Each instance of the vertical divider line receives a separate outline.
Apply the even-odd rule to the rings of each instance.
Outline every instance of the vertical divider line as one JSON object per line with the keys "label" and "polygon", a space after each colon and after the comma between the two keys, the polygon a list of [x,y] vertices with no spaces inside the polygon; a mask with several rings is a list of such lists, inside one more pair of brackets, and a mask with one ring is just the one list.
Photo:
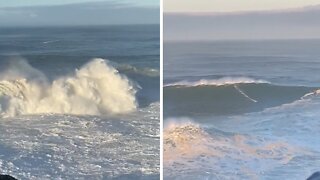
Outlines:
{"label": "vertical divider line", "polygon": [[164,7],[163,9],[164,4],[163,0],[160,0],[160,39],[160,180],[164,179],[163,178],[163,59],[164,61],[163,56],[163,19]]}

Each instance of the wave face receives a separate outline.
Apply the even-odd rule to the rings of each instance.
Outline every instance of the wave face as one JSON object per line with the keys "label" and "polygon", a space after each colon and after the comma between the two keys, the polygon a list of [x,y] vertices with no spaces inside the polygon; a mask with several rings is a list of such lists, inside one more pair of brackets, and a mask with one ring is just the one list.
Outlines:
{"label": "wave face", "polygon": [[260,111],[266,108],[277,106],[299,100],[305,95],[316,90],[318,88],[298,86],[285,86],[266,83],[261,83],[265,81],[255,82],[257,81],[232,81],[234,82],[226,81],[222,82],[218,81],[210,81],[216,83],[209,83],[198,85],[181,85],[168,86],[164,88],[164,108],[165,116],[187,116],[192,117],[216,115],[232,115]]}
{"label": "wave face", "polygon": [[126,77],[122,75],[104,59],[94,59],[75,71],[72,75],[61,77],[49,82],[43,73],[29,65],[26,61],[20,60],[10,64],[6,70],[1,74],[0,89],[0,105],[1,115],[6,117],[29,114],[55,113],[62,114],[84,114],[91,115],[114,114],[130,112],[136,110],[137,104],[135,95],[136,91],[132,83]]}

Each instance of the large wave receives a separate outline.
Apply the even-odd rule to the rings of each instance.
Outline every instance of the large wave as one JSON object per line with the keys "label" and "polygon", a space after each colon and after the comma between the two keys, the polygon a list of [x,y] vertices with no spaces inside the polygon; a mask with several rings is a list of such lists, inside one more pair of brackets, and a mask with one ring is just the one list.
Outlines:
{"label": "large wave", "polygon": [[168,86],[164,88],[164,115],[168,117],[171,116],[183,116],[196,117],[200,116],[240,114],[260,111],[266,108],[274,107],[293,102],[302,99],[311,98],[319,94],[318,87],[291,86],[270,84],[271,83],[261,83],[264,81],[250,83],[250,81],[239,81],[227,82],[212,85],[188,86]]}
{"label": "large wave", "polygon": [[130,80],[118,72],[114,67],[110,65],[108,61],[103,59],[94,59],[77,70],[71,75],[59,78],[49,82],[44,74],[29,65],[26,61],[20,60],[10,64],[0,75],[0,111],[2,116],[12,116],[28,114],[54,113],[65,114],[83,114],[92,115],[111,114],[126,113],[136,110],[137,104],[135,95],[136,90]]}

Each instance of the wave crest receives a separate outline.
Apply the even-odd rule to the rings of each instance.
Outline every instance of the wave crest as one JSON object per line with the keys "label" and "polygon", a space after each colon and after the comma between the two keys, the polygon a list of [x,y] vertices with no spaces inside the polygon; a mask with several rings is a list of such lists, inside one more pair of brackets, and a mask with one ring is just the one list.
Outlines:
{"label": "wave crest", "polygon": [[[40,73],[25,62],[19,61],[18,65],[8,71],[24,72],[22,73],[16,73],[15,80],[9,79],[0,81],[0,108],[2,116],[13,116],[27,114],[57,113],[60,114],[79,114],[95,115],[121,113],[127,113],[136,109],[137,104],[135,95],[136,91],[129,79],[122,75],[104,59],[93,59],[78,70],[75,70],[74,74],[69,76],[59,78],[50,83],[46,81],[44,75]],[[36,74],[34,78],[28,74]],[[24,70],[27,65],[27,72]],[[25,64],[23,67],[21,64]]]}
{"label": "wave crest", "polygon": [[243,77],[222,77],[224,78],[216,79],[203,79],[196,81],[192,82],[190,81],[186,81],[186,80],[173,83],[168,83],[170,84],[165,85],[165,87],[176,86],[194,87],[197,86],[207,86],[211,85],[218,86],[228,85],[239,84],[245,84],[254,83],[258,84],[263,83],[269,83],[268,81],[262,80],[256,80],[251,78]]}
{"label": "wave crest", "polygon": [[318,90],[315,90],[302,96],[301,99],[306,99],[314,97],[320,95],[320,89],[316,89]]}
{"label": "wave crest", "polygon": [[120,71],[132,73],[138,74],[151,77],[158,77],[160,74],[159,70],[152,68],[145,67],[143,68],[137,67],[127,64],[120,64],[122,65],[118,65],[117,69]]}

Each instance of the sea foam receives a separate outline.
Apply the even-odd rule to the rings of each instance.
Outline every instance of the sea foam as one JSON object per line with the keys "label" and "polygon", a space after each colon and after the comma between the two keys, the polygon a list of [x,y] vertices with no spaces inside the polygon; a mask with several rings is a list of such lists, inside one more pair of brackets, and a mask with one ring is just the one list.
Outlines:
{"label": "sea foam", "polygon": [[0,73],[0,111],[2,116],[6,117],[10,117],[18,115],[31,114],[56,113],[61,114],[95,115],[112,114],[126,113],[136,110],[137,104],[135,95],[137,90],[127,77],[120,74],[107,60],[101,59],[93,59],[79,69],[76,69],[74,73],[68,76],[61,77],[49,82],[44,74],[38,70],[32,67],[24,60],[15,61],[8,66],[6,70]]}

